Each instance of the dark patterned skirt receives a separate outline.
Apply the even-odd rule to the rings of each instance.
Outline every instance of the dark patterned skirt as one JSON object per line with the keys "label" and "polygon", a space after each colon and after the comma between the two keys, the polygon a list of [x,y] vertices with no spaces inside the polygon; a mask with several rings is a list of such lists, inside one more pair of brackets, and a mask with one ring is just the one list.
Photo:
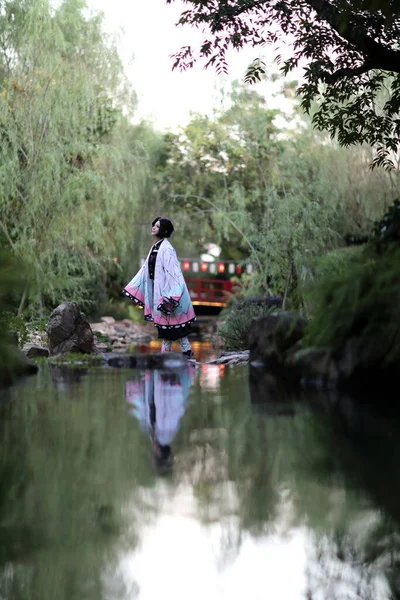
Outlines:
{"label": "dark patterned skirt", "polygon": [[165,339],[169,340],[174,341],[186,336],[191,333],[192,329],[190,323],[188,323],[182,327],[178,328],[163,328],[160,326],[156,326],[158,331],[158,339]]}

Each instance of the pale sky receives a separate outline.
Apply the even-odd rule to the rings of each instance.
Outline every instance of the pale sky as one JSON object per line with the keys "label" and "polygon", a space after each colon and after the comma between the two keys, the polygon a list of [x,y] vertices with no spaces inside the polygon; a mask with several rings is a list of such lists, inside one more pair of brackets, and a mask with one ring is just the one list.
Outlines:
{"label": "pale sky", "polygon": [[[151,117],[159,129],[174,128],[178,125],[187,123],[191,111],[211,114],[213,106],[218,106],[220,96],[217,89],[224,85],[224,79],[216,74],[212,69],[205,71],[200,63],[193,69],[184,73],[172,70],[173,61],[169,56],[185,44],[195,46],[204,39],[201,31],[188,27],[174,27],[181,13],[187,7],[179,0],[168,6],[165,0],[88,0],[89,6],[104,12],[106,29],[113,32],[120,32],[119,49],[125,65],[127,74],[139,97],[138,117]],[[259,56],[258,51],[249,47],[238,53],[233,51],[228,55],[230,71],[228,81],[243,78],[247,66],[255,58]],[[265,83],[255,88],[261,93],[268,93]],[[271,99],[267,104],[274,108],[279,104]],[[262,52],[272,52],[266,49]]]}

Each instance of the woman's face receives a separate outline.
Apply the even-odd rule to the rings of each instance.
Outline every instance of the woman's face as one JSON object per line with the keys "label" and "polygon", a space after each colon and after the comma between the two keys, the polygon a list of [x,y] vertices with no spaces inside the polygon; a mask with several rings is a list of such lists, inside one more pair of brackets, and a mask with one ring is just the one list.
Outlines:
{"label": "woman's face", "polygon": [[152,235],[158,237],[160,228],[160,221],[157,221],[152,227]]}

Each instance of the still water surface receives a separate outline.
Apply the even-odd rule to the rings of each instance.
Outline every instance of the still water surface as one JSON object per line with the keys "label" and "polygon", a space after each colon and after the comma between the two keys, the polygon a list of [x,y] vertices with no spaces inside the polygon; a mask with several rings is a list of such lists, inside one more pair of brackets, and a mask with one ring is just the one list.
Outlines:
{"label": "still water surface", "polygon": [[325,395],[283,392],[266,376],[250,373],[247,367],[189,366],[177,371],[144,371],[108,369],[69,369],[43,366],[37,376],[28,379],[2,395],[0,431],[0,598],[10,600],[156,600],[252,599],[284,600],[389,599],[399,592],[399,461],[398,422],[376,418],[355,409],[351,399]]}

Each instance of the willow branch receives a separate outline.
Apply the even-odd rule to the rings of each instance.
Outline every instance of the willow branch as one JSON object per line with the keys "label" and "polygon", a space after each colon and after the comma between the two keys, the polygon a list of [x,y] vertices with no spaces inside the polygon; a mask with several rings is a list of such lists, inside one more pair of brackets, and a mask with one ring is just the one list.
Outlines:
{"label": "willow branch", "polygon": [[251,250],[258,265],[261,273],[262,270],[262,265],[258,257],[255,249],[248,238],[242,230],[238,227],[234,221],[215,204],[210,200],[202,196],[198,195],[191,194],[187,195],[183,194],[178,194],[176,195],[171,195],[168,197],[175,198],[195,198],[203,201],[207,203],[215,209],[215,211],[221,213],[222,215],[232,226],[243,238]]}

